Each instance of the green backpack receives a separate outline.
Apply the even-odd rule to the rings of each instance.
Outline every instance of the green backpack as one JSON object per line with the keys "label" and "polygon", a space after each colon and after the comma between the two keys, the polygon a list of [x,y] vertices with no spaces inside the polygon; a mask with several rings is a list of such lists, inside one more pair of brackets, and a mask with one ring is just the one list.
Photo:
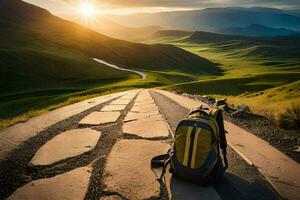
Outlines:
{"label": "green backpack", "polygon": [[[162,180],[168,164],[170,164],[170,172],[177,177],[192,182],[202,184],[208,184],[212,183],[221,177],[228,166],[226,152],[227,145],[223,120],[222,111],[218,109],[212,109],[208,112],[201,108],[194,110],[183,120],[177,126],[174,137],[174,142],[171,148],[167,154],[154,157],[151,161],[151,168],[162,167],[163,169],[162,173],[158,180]],[[222,155],[221,157],[220,150],[222,150]]]}

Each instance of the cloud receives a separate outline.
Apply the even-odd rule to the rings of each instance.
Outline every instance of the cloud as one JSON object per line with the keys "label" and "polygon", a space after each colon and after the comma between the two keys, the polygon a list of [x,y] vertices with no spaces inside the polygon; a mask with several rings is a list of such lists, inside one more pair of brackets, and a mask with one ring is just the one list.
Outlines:
{"label": "cloud", "polygon": [[100,4],[113,7],[171,7],[169,8],[175,7],[198,8],[214,7],[237,6],[258,6],[281,7],[287,7],[292,8],[299,7],[299,0],[93,0]]}

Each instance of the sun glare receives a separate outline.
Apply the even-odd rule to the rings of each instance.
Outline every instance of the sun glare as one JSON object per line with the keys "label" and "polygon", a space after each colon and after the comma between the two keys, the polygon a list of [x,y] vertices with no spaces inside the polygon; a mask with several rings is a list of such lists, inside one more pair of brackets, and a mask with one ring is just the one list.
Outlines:
{"label": "sun glare", "polygon": [[95,12],[96,10],[93,4],[89,3],[85,2],[87,3],[83,3],[79,6],[79,10],[81,14],[82,15],[86,17],[91,17],[95,15]]}

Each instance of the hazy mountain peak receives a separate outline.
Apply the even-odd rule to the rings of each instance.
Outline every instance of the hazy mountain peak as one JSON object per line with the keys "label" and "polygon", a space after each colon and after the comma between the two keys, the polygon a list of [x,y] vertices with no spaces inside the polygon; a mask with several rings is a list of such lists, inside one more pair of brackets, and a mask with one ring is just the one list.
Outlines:
{"label": "hazy mountain peak", "polygon": [[133,26],[150,25],[156,25],[169,28],[167,29],[177,29],[195,31],[195,30],[210,31],[216,32],[221,29],[232,27],[246,27],[252,24],[258,24],[269,27],[278,28],[285,28],[289,29],[300,30],[300,18],[291,14],[287,11],[278,9],[259,7],[244,8],[242,7],[221,7],[219,8],[208,8],[201,10],[186,11],[145,14],[122,16],[123,17],[113,16],[111,17],[120,23]]}

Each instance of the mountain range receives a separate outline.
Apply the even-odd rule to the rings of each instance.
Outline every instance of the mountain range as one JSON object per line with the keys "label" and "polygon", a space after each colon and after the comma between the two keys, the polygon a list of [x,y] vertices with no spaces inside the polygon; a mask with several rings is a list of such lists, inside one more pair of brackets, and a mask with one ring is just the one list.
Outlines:
{"label": "mountain range", "polygon": [[294,31],[289,29],[283,28],[273,28],[257,24],[252,24],[248,26],[243,28],[241,27],[231,27],[217,31],[224,34],[237,35],[252,36],[265,37],[284,36],[288,36],[299,37],[300,35],[300,31]]}
{"label": "mountain range", "polygon": [[278,9],[259,7],[246,8],[240,7],[226,7],[222,8],[208,8],[200,10],[167,12],[149,13],[142,13],[120,16],[115,15],[110,17],[118,23],[128,26],[160,26],[169,29],[177,29],[193,31],[205,31],[221,33],[222,30],[230,28],[249,28],[254,24],[272,28],[287,29],[291,31],[295,31],[300,30],[300,17],[295,14],[295,12],[287,11]]}

